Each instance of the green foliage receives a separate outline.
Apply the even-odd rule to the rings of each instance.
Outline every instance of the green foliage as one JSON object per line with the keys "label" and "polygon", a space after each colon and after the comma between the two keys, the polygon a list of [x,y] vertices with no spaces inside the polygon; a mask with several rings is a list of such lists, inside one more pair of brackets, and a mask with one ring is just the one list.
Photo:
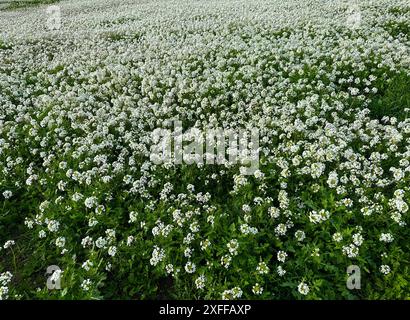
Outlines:
{"label": "green foliage", "polygon": [[404,72],[400,72],[391,78],[385,79],[381,79],[380,90],[377,95],[374,96],[369,106],[371,112],[371,116],[379,120],[385,116],[395,117],[399,120],[403,120],[407,118],[410,110],[410,75]]}
{"label": "green foliage", "polygon": [[[410,200],[408,143],[410,138],[410,77],[408,67],[383,46],[394,36],[398,42],[408,39],[408,21],[399,20],[380,25],[377,41],[371,42],[369,30],[354,30],[324,21],[325,26],[302,22],[280,27],[270,16],[225,22],[232,10],[224,11],[220,24],[206,23],[220,18],[216,9],[204,16],[180,10],[185,23],[178,30],[166,7],[165,29],[155,24],[141,30],[134,25],[141,17],[116,16],[112,21],[106,13],[91,21],[100,34],[95,48],[94,37],[83,45],[75,39],[75,51],[66,56],[55,38],[23,39],[15,46],[0,40],[1,70],[5,74],[0,83],[0,111],[0,274],[9,271],[13,274],[9,295],[13,299],[213,299],[228,298],[263,299],[410,299],[410,220],[408,204]],[[181,119],[184,128],[199,126],[214,117],[216,124],[261,126],[265,134],[261,139],[260,167],[259,176],[240,176],[239,165],[198,165],[155,166],[147,160],[145,136],[139,137],[172,118]],[[62,269],[62,290],[48,290],[46,268],[55,264]],[[361,290],[347,289],[347,267],[354,264],[361,268]],[[52,0],[15,1],[9,9],[56,2]],[[407,7],[393,7],[385,11],[400,17],[409,12]],[[394,240],[384,242],[380,238],[384,232],[394,235]],[[27,57],[28,63],[13,51],[20,48]],[[330,181],[333,173],[339,178],[334,184]],[[358,253],[349,255],[350,246]]]}
{"label": "green foliage", "polygon": [[12,0],[8,1],[5,1],[5,6],[0,7],[0,10],[13,10],[22,8],[31,7],[39,5],[52,4],[59,2],[59,0]]}

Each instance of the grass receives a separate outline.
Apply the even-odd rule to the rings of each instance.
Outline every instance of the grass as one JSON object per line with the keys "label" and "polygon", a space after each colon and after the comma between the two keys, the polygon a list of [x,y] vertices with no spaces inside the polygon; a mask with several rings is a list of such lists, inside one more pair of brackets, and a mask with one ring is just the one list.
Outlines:
{"label": "grass", "polygon": [[390,79],[375,97],[369,106],[371,112],[370,114],[373,118],[380,119],[384,117],[384,116],[395,117],[400,120],[404,120],[407,116],[406,108],[410,108],[410,76],[403,71]]}

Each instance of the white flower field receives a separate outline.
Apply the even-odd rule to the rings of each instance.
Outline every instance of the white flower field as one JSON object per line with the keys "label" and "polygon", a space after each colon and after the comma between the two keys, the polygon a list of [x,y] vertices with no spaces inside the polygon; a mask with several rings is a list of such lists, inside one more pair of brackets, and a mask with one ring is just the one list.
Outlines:
{"label": "white flower field", "polygon": [[[1,1],[0,14],[0,299],[402,299],[410,299],[410,79],[410,4],[408,0],[201,0],[33,0],[26,2]],[[172,129],[176,122],[181,122],[186,138],[199,139],[197,133],[219,128],[230,133],[240,130],[257,130],[259,141],[248,144],[257,152],[257,170],[245,175],[246,161],[231,162],[223,158],[234,152],[231,145],[218,163],[202,161],[202,153],[184,157],[182,161],[153,161],[152,153],[156,129]]]}

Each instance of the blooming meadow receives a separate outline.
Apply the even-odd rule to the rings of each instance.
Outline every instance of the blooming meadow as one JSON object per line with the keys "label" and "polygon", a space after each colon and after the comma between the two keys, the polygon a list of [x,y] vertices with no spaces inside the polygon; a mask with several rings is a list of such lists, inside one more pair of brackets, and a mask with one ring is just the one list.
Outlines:
{"label": "blooming meadow", "polygon": [[[409,229],[410,171],[410,3],[406,0],[305,0],[205,0],[62,0],[48,10],[47,4],[0,9],[0,299],[410,299],[410,233]],[[258,170],[245,175],[239,162],[154,162],[151,155],[155,129],[170,129],[177,120],[185,130],[192,129],[203,132],[218,128],[229,131],[258,129]],[[360,288],[346,286],[352,264],[360,269]],[[57,266],[51,274],[46,274],[47,267]]]}

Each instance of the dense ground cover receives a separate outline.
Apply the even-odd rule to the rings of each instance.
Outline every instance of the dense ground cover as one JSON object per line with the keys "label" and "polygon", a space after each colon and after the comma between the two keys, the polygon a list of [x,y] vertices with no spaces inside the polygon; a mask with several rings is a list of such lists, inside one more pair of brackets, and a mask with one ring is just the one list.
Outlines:
{"label": "dense ground cover", "polygon": [[44,4],[52,4],[57,2],[60,0],[0,0],[0,10],[11,10],[19,8],[24,8],[31,7]]}
{"label": "dense ground cover", "polygon": [[[76,0],[58,2],[61,10],[61,28],[48,31],[46,6],[0,11],[0,280],[0,299],[57,298],[61,299],[114,298],[139,299],[175,298],[256,299],[402,299],[410,297],[410,237],[409,224],[410,118],[410,4],[400,0],[360,1],[284,1],[182,1],[117,1]],[[181,120],[185,128],[259,128],[260,168],[252,177],[241,174],[238,165],[156,165],[149,160],[153,129],[168,126],[175,120]],[[61,290],[47,289],[45,271],[52,264],[61,268]],[[350,290],[346,285],[349,265],[361,268],[361,290]]]}

